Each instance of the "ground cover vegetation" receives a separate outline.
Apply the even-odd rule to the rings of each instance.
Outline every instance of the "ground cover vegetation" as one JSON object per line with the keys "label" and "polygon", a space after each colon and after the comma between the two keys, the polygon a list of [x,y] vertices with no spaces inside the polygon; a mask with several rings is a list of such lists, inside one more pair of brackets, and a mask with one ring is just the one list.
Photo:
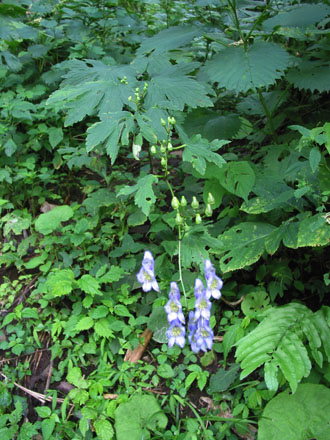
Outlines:
{"label": "ground cover vegetation", "polygon": [[329,250],[330,234],[330,55],[329,32],[330,8],[328,1],[268,0],[201,0],[191,1],[153,0],[6,0],[0,3],[0,318],[0,439],[112,439],[123,440],[162,439],[194,440],[198,439],[327,440],[330,427],[330,316],[329,300],[330,272]]}

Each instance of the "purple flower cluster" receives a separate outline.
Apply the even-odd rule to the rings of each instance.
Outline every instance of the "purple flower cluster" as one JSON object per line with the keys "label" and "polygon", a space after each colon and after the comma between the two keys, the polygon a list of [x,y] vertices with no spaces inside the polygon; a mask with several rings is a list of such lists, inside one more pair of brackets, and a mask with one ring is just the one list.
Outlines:
{"label": "purple flower cluster", "polygon": [[195,282],[195,287],[194,291],[196,299],[195,306],[195,312],[190,312],[188,325],[189,333],[188,338],[192,350],[197,354],[200,350],[205,351],[212,349],[214,335],[209,322],[211,314],[211,302],[208,298],[203,284],[201,280],[197,278]]}
{"label": "purple flower cluster", "polygon": [[[210,327],[211,307],[212,305],[210,299],[212,297],[216,299],[220,299],[223,282],[216,274],[215,269],[210,260],[204,260],[204,267],[205,271],[206,289],[203,283],[199,278],[196,279],[194,291],[196,299],[195,304],[195,311],[189,312],[188,331],[189,331],[188,338],[192,350],[197,353],[201,350],[205,352],[212,348],[214,334]],[[169,324],[169,327],[166,333],[168,338],[168,345],[170,349],[175,344],[182,348],[184,347],[186,333],[185,324],[185,320],[180,299],[180,293],[179,288],[176,282],[171,282],[170,286],[169,299],[165,307]],[[153,289],[159,293],[159,287],[154,275],[154,260],[150,251],[145,251],[141,269],[138,273],[137,278],[142,285],[142,289],[147,292]]]}
{"label": "purple flower cluster", "polygon": [[142,266],[140,270],[137,275],[138,282],[142,284],[143,291],[147,292],[153,289],[158,292],[160,291],[158,284],[155,278],[154,269],[154,260],[152,255],[150,251],[145,251],[143,260],[142,261]]}

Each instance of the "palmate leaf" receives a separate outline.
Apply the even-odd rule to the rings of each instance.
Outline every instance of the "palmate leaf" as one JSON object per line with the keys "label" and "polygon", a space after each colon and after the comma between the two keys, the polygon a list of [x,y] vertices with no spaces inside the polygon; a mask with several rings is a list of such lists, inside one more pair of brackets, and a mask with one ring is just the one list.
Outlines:
{"label": "palmate leaf", "polygon": [[130,186],[126,186],[118,192],[118,196],[127,195],[125,196],[135,193],[134,200],[136,205],[140,207],[143,213],[148,216],[152,205],[153,205],[156,200],[156,198],[152,187],[153,183],[158,182],[158,178],[151,174],[150,174],[143,177],[139,178],[136,185]]}
{"label": "palmate leaf", "polygon": [[[100,61],[92,60],[83,61],[75,60],[66,63],[65,65],[69,70],[61,84],[60,89],[54,92],[47,101],[47,105],[51,105],[61,109],[67,109],[68,113],[65,120],[65,126],[69,126],[84,119],[88,115],[122,111],[124,104],[128,102],[128,97],[134,94],[135,88],[138,84],[135,75],[134,69],[130,66],[124,66],[120,65],[112,66],[108,66]],[[125,76],[128,84],[121,81]]]}
{"label": "palmate leaf", "polygon": [[222,241],[223,245],[221,249],[222,253],[224,254],[220,260],[220,267],[223,273],[243,268],[258,261],[265,249],[265,243],[270,234],[276,229],[276,227],[267,223],[255,222],[245,222],[233,227],[218,237]]}
{"label": "palmate leaf", "polygon": [[301,304],[293,303],[282,307],[268,309],[263,313],[264,318],[260,324],[246,336],[237,342],[236,358],[240,362],[242,370],[241,380],[265,363],[265,381],[268,388],[275,391],[278,386],[278,374],[279,368],[288,382],[294,393],[303,377],[307,377],[311,369],[311,361],[310,356],[305,346],[307,340],[310,345],[312,358],[322,367],[323,353],[330,360],[330,329],[325,316],[327,311],[325,307],[314,314],[311,310]]}
{"label": "palmate leaf", "polygon": [[86,147],[88,153],[100,144],[104,144],[106,152],[110,157],[113,164],[117,157],[121,145],[128,145],[129,141],[129,135],[134,131],[135,125],[135,121],[132,113],[125,111],[119,111],[121,112],[106,113],[101,115],[101,121],[94,124],[87,130]]}
{"label": "palmate leaf", "polygon": [[209,107],[214,105],[211,100],[207,95],[208,91],[202,83],[197,81],[188,74],[200,65],[197,63],[180,63],[175,65],[167,64],[165,68],[160,64],[156,64],[157,57],[152,60],[155,62],[148,66],[148,71],[152,78],[148,83],[148,92],[145,101],[145,108],[156,107],[182,111],[187,104],[190,108],[203,107]]}
{"label": "palmate leaf", "polygon": [[202,175],[205,174],[207,162],[210,162],[215,164],[220,168],[226,163],[220,154],[216,153],[222,146],[227,144],[231,141],[215,140],[210,143],[205,139],[202,138],[201,135],[196,135],[189,139],[185,139],[185,144],[182,157],[183,161],[190,162],[195,169]]}
{"label": "palmate leaf", "polygon": [[258,40],[245,51],[243,46],[232,46],[221,51],[210,61],[206,63],[202,71],[206,73],[212,82],[217,82],[219,86],[237,92],[246,92],[257,88],[266,87],[272,84],[283,75],[290,62],[290,56],[280,45],[260,40]]}

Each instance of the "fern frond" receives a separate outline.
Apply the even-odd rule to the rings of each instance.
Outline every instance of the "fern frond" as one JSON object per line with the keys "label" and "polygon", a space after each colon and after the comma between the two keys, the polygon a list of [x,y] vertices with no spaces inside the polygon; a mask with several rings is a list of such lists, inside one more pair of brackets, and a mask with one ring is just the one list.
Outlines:
{"label": "fern frond", "polygon": [[[268,388],[275,391],[278,386],[278,373],[280,368],[294,393],[301,379],[308,376],[312,367],[311,358],[315,360],[321,368],[324,356],[330,361],[330,329],[325,316],[325,307],[315,313],[303,305],[296,303],[278,308],[267,309],[264,313],[264,319],[253,331],[237,342],[236,358],[241,364],[242,371],[241,380],[264,364],[265,368],[265,381]],[[306,342],[309,343],[309,352],[306,347]]]}

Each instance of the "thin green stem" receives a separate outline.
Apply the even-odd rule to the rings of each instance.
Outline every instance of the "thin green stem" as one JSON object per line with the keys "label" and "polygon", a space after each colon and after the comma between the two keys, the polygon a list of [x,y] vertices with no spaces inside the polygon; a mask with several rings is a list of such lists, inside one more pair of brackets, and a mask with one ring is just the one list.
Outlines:
{"label": "thin green stem", "polygon": [[187,299],[186,292],[183,280],[182,274],[181,255],[181,228],[179,225],[179,240],[178,253],[178,257],[179,273],[180,281],[185,299],[185,304],[187,308]]}
{"label": "thin green stem", "polygon": [[272,133],[272,136],[275,143],[278,143],[278,141],[275,129],[274,127],[272,115],[268,108],[264,99],[262,93],[260,89],[257,89],[258,94],[260,102],[264,109],[268,120],[269,122]]}

